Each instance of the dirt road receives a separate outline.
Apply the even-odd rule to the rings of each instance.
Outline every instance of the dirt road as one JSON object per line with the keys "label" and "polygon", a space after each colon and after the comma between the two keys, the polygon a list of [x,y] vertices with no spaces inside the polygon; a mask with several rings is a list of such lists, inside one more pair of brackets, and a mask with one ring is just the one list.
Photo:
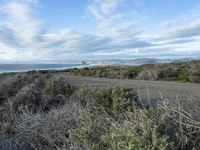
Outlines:
{"label": "dirt road", "polygon": [[68,79],[71,84],[78,87],[82,85],[83,84],[85,84],[91,87],[103,87],[115,85],[124,85],[130,87],[131,87],[137,91],[141,99],[145,99],[152,100],[164,98],[184,100],[188,100],[193,99],[200,100],[200,84],[182,83],[175,82],[157,81],[148,81],[132,80],[112,79],[97,78],[87,77],[81,77],[66,75],[65,77]]}

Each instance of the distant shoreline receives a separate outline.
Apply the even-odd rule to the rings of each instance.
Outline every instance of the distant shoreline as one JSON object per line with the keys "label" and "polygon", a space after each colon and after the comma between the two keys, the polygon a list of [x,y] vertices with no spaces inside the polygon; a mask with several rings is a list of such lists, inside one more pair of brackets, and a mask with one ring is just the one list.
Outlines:
{"label": "distant shoreline", "polygon": [[[73,66],[59,67],[55,67],[43,68],[37,67],[39,68],[21,69],[12,69],[8,70],[10,69],[4,71],[3,68],[1,72],[1,67],[4,66],[11,66],[9,65],[14,66],[14,65],[18,66],[22,65],[23,67],[23,65],[32,66],[47,65],[52,65],[50,64],[0,64],[0,74],[7,73],[20,73],[24,72],[37,71],[60,71],[68,69],[77,68],[79,69],[82,68],[94,66],[96,65],[91,65],[73,64],[72,65]],[[58,64],[53,64],[56,65],[60,65]],[[71,64],[66,64],[67,65],[71,65]],[[65,64],[62,64],[62,65],[66,65]]]}

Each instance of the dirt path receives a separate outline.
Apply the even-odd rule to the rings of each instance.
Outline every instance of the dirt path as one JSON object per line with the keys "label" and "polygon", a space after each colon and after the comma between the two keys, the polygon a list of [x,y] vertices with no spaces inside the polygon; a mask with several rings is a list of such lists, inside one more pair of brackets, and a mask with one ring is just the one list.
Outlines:
{"label": "dirt path", "polygon": [[123,85],[134,88],[138,93],[141,99],[146,99],[151,100],[164,98],[184,100],[188,100],[193,99],[200,100],[200,84],[182,83],[175,82],[157,81],[147,81],[131,80],[111,79],[98,78],[86,77],[79,77],[75,76],[65,75],[64,77],[68,79],[71,84],[77,87],[81,86],[82,84],[86,84],[90,86],[90,87],[97,86],[102,87],[116,85]]}

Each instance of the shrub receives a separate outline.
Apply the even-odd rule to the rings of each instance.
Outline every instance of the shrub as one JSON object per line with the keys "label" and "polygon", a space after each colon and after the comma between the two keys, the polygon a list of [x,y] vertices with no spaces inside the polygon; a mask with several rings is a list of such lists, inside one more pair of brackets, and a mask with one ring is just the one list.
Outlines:
{"label": "shrub", "polygon": [[42,99],[42,92],[40,88],[38,88],[35,84],[31,84],[29,85],[24,87],[17,93],[15,97],[12,98],[13,103],[13,107],[14,111],[18,111],[22,110],[26,107],[29,111],[33,112],[37,112],[38,111],[43,109],[41,108],[43,108],[45,104],[43,103],[45,103]]}
{"label": "shrub", "polygon": [[187,69],[183,68],[178,70],[178,75],[177,80],[183,81],[187,82],[185,81],[189,81],[188,74],[188,73]]}
{"label": "shrub", "polygon": [[60,94],[68,97],[72,95],[75,89],[74,87],[69,84],[68,84],[67,80],[63,77],[61,77],[57,79],[55,78],[51,78],[47,81],[44,89],[45,93],[46,94],[53,98],[54,97],[55,97]]}
{"label": "shrub", "polygon": [[132,109],[138,97],[137,94],[133,89],[121,86],[117,86],[110,88],[93,88],[93,89],[86,87],[88,86],[84,86],[78,91],[77,91],[72,95],[71,100],[77,102],[79,102],[81,106],[85,107],[86,106],[93,105],[99,107],[104,107],[107,112],[121,112]]}
{"label": "shrub", "polygon": [[[4,145],[9,144],[9,149],[17,150],[21,150],[21,149],[25,150],[36,149],[47,150],[68,149],[76,149],[75,146],[72,141],[69,140],[69,129],[73,129],[74,128],[78,118],[79,118],[81,110],[74,104],[75,105],[66,105],[59,109],[52,109],[49,113],[45,114],[41,113],[35,113],[33,114],[29,112],[23,111],[23,113],[19,117],[15,119],[16,121],[14,127],[15,133],[12,137],[11,141],[8,141],[11,143],[4,143]],[[1,147],[1,141],[0,143],[0,149]]]}
{"label": "shrub", "polygon": [[105,147],[102,143],[101,138],[102,135],[109,131],[110,124],[109,117],[104,111],[98,109],[94,109],[94,110],[92,113],[86,112],[82,114],[81,115],[77,122],[75,126],[76,128],[69,130],[69,135],[70,140],[74,141],[78,145],[79,149],[94,149],[98,150],[105,149]]}
{"label": "shrub", "polygon": [[3,97],[7,98],[15,95],[19,90],[25,86],[26,86],[32,83],[36,84],[36,86],[41,88],[44,84],[46,80],[47,77],[44,75],[38,72],[29,73],[31,72],[27,73],[23,73],[15,75],[12,75],[8,76],[4,83],[0,88],[0,95]]}
{"label": "shrub", "polygon": [[126,149],[130,150],[139,149],[163,150],[174,148],[173,143],[169,141],[168,140],[168,136],[164,135],[160,135],[157,130],[158,130],[158,124],[151,118],[149,118],[149,116],[145,114],[145,111],[142,111],[137,114],[138,119],[134,121],[125,120],[122,124],[112,124],[112,126],[110,130],[111,131],[106,134],[101,136],[101,138],[103,142],[107,147],[107,149],[113,149],[117,150]]}
{"label": "shrub", "polygon": [[200,83],[200,69],[198,70],[194,70],[193,72],[189,77],[189,79],[191,82]]}
{"label": "shrub", "polygon": [[81,86],[79,90],[75,91],[70,98],[70,100],[72,103],[76,103],[80,105],[80,107],[87,107],[85,106],[90,105],[91,102],[94,98],[94,90],[90,89],[87,85],[82,85],[84,86]]}
{"label": "shrub", "polygon": [[130,80],[131,79],[136,78],[141,71],[142,69],[138,67],[136,67],[128,69],[127,76]]}

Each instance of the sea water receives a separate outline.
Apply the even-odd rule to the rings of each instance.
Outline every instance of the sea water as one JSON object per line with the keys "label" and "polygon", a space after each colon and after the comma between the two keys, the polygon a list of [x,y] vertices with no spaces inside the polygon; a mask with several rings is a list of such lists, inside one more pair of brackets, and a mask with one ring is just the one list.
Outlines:
{"label": "sea water", "polygon": [[0,64],[0,73],[7,72],[20,72],[36,70],[59,70],[71,68],[78,68],[85,67],[88,65],[82,64]]}

